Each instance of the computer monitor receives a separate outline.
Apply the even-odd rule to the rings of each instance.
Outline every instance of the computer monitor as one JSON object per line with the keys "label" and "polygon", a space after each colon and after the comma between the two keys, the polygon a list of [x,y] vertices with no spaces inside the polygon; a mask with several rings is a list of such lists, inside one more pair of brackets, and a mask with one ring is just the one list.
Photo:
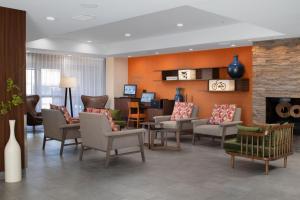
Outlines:
{"label": "computer monitor", "polygon": [[151,103],[151,100],[155,99],[155,93],[153,92],[145,92],[141,94],[143,95],[142,96],[140,101],[142,102],[140,103]]}
{"label": "computer monitor", "polygon": [[137,85],[135,84],[125,84],[124,86],[123,95],[126,96],[135,97],[136,95],[137,89]]}

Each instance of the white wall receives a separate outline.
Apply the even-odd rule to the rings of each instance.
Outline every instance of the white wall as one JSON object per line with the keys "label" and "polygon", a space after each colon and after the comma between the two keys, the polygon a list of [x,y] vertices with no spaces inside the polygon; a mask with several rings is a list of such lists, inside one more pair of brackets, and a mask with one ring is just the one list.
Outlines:
{"label": "white wall", "polygon": [[109,97],[108,104],[107,102],[107,107],[114,109],[114,98],[123,96],[123,90],[124,84],[128,84],[128,60],[127,58],[113,57],[110,57],[106,58],[106,93]]}

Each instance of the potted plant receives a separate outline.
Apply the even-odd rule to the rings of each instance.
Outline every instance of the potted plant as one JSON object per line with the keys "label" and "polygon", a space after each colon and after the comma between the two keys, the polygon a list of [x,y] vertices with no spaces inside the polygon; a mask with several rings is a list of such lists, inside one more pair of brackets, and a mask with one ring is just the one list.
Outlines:
{"label": "potted plant", "polygon": [[[10,136],[8,141],[5,147],[4,157],[5,167],[5,181],[10,183],[11,182],[17,182],[21,181],[22,178],[21,173],[22,172],[21,165],[21,151],[20,146],[17,141],[15,135],[15,120],[9,120],[10,130]],[[6,91],[9,95],[9,97],[7,101],[1,101],[0,106],[0,117],[5,115],[10,112],[13,108],[18,106],[23,103],[23,99],[22,98],[20,89],[14,82],[10,77],[6,82],[7,86]]]}

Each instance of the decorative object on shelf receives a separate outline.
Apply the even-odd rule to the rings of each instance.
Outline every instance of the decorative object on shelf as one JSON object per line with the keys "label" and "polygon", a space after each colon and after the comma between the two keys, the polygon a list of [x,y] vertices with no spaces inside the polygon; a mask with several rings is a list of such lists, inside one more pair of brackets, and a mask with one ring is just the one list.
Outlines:
{"label": "decorative object on shelf", "polygon": [[168,76],[167,75],[166,80],[178,80],[178,77],[176,76]]}
{"label": "decorative object on shelf", "polygon": [[220,92],[222,92],[235,91],[235,80],[209,80],[209,91]]}
{"label": "decorative object on shelf", "polygon": [[196,80],[196,70],[190,69],[192,70],[178,70],[178,76],[179,80]]}
{"label": "decorative object on shelf", "polygon": [[235,55],[232,63],[228,65],[227,71],[230,77],[234,79],[237,79],[242,77],[244,73],[244,66],[243,64],[239,62],[238,57],[238,55]]}
{"label": "decorative object on shelf", "polygon": [[[21,154],[21,149],[16,139],[15,134],[14,127],[15,129],[15,120],[9,120],[10,130],[10,136],[8,141],[5,147],[4,154],[5,179],[5,182],[10,183],[17,182],[21,181],[22,177]],[[10,77],[6,82],[7,86],[6,88],[6,92],[10,94],[9,98],[6,102],[2,101],[1,100],[0,109],[0,116],[6,114],[13,109],[13,108],[18,106],[23,103],[22,95],[20,91],[20,89],[14,82]]]}
{"label": "decorative object on shelf", "polygon": [[17,141],[15,135],[15,120],[9,120],[10,130],[10,135],[9,140],[6,145],[5,148],[4,154],[5,160],[5,182],[9,183],[20,182],[22,179],[22,175],[21,156],[21,150],[20,146]]}
{"label": "decorative object on shelf", "polygon": [[73,112],[72,101],[71,88],[77,87],[76,86],[76,78],[74,77],[70,77],[64,76],[66,77],[62,77],[60,81],[60,85],[59,83],[60,88],[65,88],[65,95],[64,106],[67,107],[67,98],[68,94],[67,94],[69,90],[70,109],[71,111],[71,115],[73,118]]}
{"label": "decorative object on shelf", "polygon": [[176,94],[174,100],[177,102],[183,102],[184,100],[184,98],[182,94],[181,95],[181,90],[182,92],[183,88],[176,88]]}

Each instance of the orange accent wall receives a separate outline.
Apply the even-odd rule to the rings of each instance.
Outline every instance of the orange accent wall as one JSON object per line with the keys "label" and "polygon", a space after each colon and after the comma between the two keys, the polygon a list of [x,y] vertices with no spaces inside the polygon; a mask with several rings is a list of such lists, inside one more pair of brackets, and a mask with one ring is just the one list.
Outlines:
{"label": "orange accent wall", "polygon": [[[128,61],[128,82],[133,84],[133,83],[138,85],[138,96],[140,96],[143,89],[145,89],[150,92],[156,92],[156,97],[160,99],[163,98],[173,99],[175,95],[175,89],[178,87],[184,88],[184,95],[187,95],[188,102],[193,102],[199,106],[199,117],[204,118],[210,117],[211,112],[214,104],[222,104],[227,103],[237,104],[237,106],[242,108],[242,120],[247,124],[252,123],[252,47],[240,47],[238,48],[232,48],[200,51],[171,54],[129,58]],[[250,78],[250,91],[245,92],[212,93],[207,91],[208,85],[207,81],[177,81],[171,82],[159,81],[161,78],[161,74],[160,70],[183,68],[194,68],[217,67],[226,66],[233,61],[233,55],[238,55],[240,62],[244,64],[245,68],[244,78]],[[222,71],[221,76],[224,78],[229,78],[226,71]]]}

